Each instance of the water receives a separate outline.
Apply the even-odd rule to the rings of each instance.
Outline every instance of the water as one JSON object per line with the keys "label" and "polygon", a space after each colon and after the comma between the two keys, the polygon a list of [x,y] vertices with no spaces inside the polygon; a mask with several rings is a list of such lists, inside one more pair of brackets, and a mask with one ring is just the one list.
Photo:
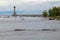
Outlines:
{"label": "water", "polygon": [[[59,21],[53,20],[43,20],[45,19],[34,17],[36,18],[31,17],[33,18],[29,17],[24,17],[24,20],[20,20],[23,18],[15,18],[17,19],[10,18],[6,19],[8,18],[1,18],[0,21],[0,40],[60,40],[60,34],[59,36],[60,32],[60,25]],[[56,32],[50,31],[12,31],[15,29],[23,29],[30,30],[28,29],[33,30],[31,29],[35,30],[48,29],[56,29]]]}

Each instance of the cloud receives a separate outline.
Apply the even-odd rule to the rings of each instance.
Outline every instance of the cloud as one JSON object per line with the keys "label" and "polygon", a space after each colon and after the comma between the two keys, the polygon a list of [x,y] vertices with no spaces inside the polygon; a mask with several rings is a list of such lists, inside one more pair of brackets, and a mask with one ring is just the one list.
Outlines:
{"label": "cloud", "polygon": [[[1,13],[4,11],[6,13],[5,11],[9,11],[13,11],[13,7],[15,4],[16,8],[16,11],[18,11],[22,13],[25,13],[23,12],[28,13],[40,13],[44,10],[46,10],[50,8],[54,5],[55,6],[59,6],[60,4],[60,2],[56,2],[59,1],[60,1],[60,0],[0,0],[0,11],[3,11]],[[10,12],[7,12],[8,13]]]}
{"label": "cloud", "polygon": [[2,6],[7,5],[8,1],[0,1],[0,6]]}
{"label": "cloud", "polygon": [[13,4],[13,0],[0,0],[0,6],[7,6]]}
{"label": "cloud", "polygon": [[50,1],[60,1],[60,0],[0,0],[0,6],[4,6],[15,5],[23,5],[25,3],[34,3],[34,4],[38,3],[42,3]]}
{"label": "cloud", "polygon": [[29,3],[41,3],[49,1],[50,0],[13,0],[14,4],[18,5],[16,4],[20,3],[18,4]]}
{"label": "cloud", "polygon": [[5,11],[12,10],[13,2],[13,0],[0,0],[0,11]]}

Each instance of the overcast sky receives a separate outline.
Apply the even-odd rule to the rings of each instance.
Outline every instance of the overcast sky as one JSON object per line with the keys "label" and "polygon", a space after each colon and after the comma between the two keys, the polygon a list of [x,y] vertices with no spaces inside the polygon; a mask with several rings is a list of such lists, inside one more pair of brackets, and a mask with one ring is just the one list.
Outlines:
{"label": "overcast sky", "polygon": [[20,4],[26,3],[27,2],[38,3],[43,3],[49,1],[60,1],[60,0],[0,0],[0,6],[3,6],[11,4],[15,4],[15,5],[19,3]]}
{"label": "overcast sky", "polygon": [[[49,8],[45,6],[48,6],[46,5],[50,6],[49,4],[46,3],[50,2],[56,2],[60,1],[60,0],[0,0],[0,11],[3,11],[1,12],[6,11],[12,11],[13,9],[14,4],[16,6],[16,10],[19,11],[26,11],[27,13],[32,11],[35,12],[33,11],[37,12],[41,11],[40,8],[43,9],[41,8],[45,7],[47,8],[43,8],[45,9]],[[47,4],[45,5],[44,6],[45,3]],[[57,6],[57,3],[56,4]],[[58,4],[59,6],[59,3]]]}

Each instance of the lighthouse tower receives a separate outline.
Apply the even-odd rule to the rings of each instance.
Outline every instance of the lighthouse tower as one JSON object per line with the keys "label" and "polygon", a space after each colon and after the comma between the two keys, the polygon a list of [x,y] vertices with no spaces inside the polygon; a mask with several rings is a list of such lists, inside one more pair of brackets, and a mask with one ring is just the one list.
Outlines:
{"label": "lighthouse tower", "polygon": [[12,7],[14,8],[14,12],[13,13],[15,14],[11,15],[15,17],[17,16],[16,11],[16,6]]}

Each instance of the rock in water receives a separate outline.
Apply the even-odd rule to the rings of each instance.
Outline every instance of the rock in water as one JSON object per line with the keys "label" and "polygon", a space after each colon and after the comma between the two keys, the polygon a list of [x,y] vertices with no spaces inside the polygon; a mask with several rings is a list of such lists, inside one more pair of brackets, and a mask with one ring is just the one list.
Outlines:
{"label": "rock in water", "polygon": [[25,29],[16,29],[13,31],[25,31]]}
{"label": "rock in water", "polygon": [[42,31],[56,31],[56,29],[42,29]]}

